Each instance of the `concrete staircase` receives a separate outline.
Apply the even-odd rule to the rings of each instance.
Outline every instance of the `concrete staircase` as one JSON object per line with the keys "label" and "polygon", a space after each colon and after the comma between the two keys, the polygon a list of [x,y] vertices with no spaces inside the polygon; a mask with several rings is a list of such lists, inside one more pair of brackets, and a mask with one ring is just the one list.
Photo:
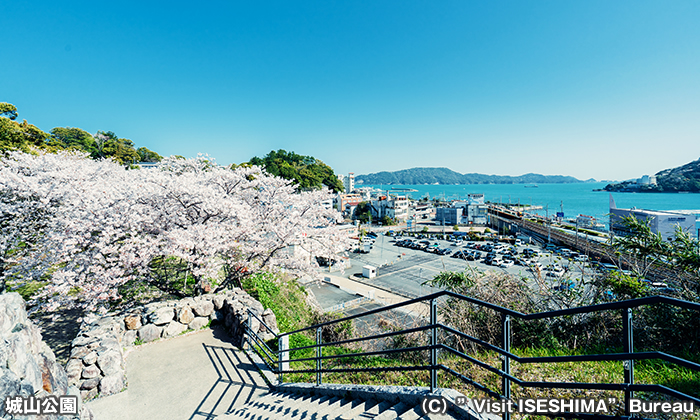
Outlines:
{"label": "concrete staircase", "polygon": [[415,420],[422,419],[447,420],[456,418],[449,414],[428,416],[423,414],[420,407],[409,405],[403,402],[396,402],[356,399],[350,399],[337,396],[325,395],[312,395],[300,393],[271,391],[229,413],[221,418],[228,420],[264,420],[268,419],[277,420],[307,419],[318,420],[361,420],[365,419],[384,420]]}

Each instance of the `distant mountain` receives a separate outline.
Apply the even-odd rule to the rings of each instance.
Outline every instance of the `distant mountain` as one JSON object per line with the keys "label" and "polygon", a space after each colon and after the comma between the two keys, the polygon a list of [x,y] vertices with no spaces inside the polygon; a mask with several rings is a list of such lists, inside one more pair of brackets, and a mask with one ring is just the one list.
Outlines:
{"label": "distant mountain", "polygon": [[356,184],[387,185],[397,184],[405,185],[440,184],[444,185],[465,184],[521,184],[544,183],[579,183],[584,181],[568,176],[556,175],[543,175],[530,173],[515,177],[509,176],[479,174],[475,173],[461,174],[446,168],[413,168],[392,172],[381,172],[365,175],[359,175],[355,177]]}
{"label": "distant mountain", "polygon": [[606,191],[635,192],[700,192],[700,159],[681,166],[670,169],[662,170],[655,175],[657,183],[656,185],[640,185],[636,184],[636,180],[626,181],[615,184],[608,184],[605,188]]}

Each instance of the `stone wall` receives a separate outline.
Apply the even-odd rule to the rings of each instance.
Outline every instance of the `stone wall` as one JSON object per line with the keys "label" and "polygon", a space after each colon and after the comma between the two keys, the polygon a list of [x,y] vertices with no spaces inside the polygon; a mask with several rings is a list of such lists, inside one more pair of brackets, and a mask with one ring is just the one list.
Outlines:
{"label": "stone wall", "polygon": [[66,367],[68,374],[68,384],[79,388],[84,400],[118,393],[126,387],[124,355],[131,349],[140,344],[152,342],[159,339],[177,336],[189,330],[199,330],[216,320],[226,328],[236,345],[241,345],[243,336],[243,326],[247,321],[249,308],[274,330],[269,332],[260,322],[253,317],[252,328],[262,337],[266,339],[279,332],[274,314],[269,310],[264,310],[262,305],[241,289],[236,288],[221,294],[211,294],[175,301],[169,301],[153,303],[118,314],[114,314],[84,322],[72,344],[71,355]]}
{"label": "stone wall", "polygon": [[[39,329],[27,316],[25,302],[19,294],[15,293],[0,294],[0,419],[26,419],[47,420],[92,419],[92,415],[88,408],[83,406],[78,387],[70,386],[65,369],[56,361],[53,351],[43,342]],[[33,396],[40,400],[50,396],[74,395],[78,397],[79,415],[75,417],[52,415],[13,416],[5,412],[4,405],[7,397],[26,396]]]}

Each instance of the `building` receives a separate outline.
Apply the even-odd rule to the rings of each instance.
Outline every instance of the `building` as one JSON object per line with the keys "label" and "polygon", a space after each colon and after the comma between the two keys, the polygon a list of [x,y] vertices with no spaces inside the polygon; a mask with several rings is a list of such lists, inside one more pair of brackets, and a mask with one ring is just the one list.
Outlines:
{"label": "building", "polygon": [[485,203],[485,201],[484,194],[468,194],[467,199],[467,204],[472,205],[486,204]]}
{"label": "building", "polygon": [[610,194],[610,230],[614,233],[620,235],[630,234],[623,222],[624,218],[632,216],[639,220],[648,222],[652,233],[659,234],[666,240],[671,240],[674,236],[677,227],[679,227],[684,231],[689,233],[692,238],[697,238],[698,233],[696,227],[696,217],[691,214],[678,213],[669,211],[665,211],[638,209],[634,208],[628,209],[617,209],[614,200]]}
{"label": "building", "polygon": [[412,201],[413,205],[411,209],[414,219],[428,219],[432,218],[434,212],[434,208],[430,202],[420,202]]}
{"label": "building", "polygon": [[396,219],[400,222],[405,222],[408,218],[409,200],[404,196],[379,196],[376,200],[371,200],[371,207],[370,205],[373,220],[378,221],[384,217],[388,217],[392,219]]}
{"label": "building", "polygon": [[338,193],[334,199],[334,204],[337,210],[342,213],[345,211],[347,203],[355,203],[355,205],[360,202],[364,201],[361,195],[357,194],[346,194]]}
{"label": "building", "polygon": [[404,196],[396,196],[394,197],[390,197],[388,201],[386,206],[385,215],[392,219],[397,219],[400,223],[405,222],[408,218],[409,210],[409,200]]}
{"label": "building", "polygon": [[464,209],[461,207],[436,207],[435,220],[436,224],[448,226],[463,224],[463,215]]}
{"label": "building", "polygon": [[345,177],[343,181],[344,183],[345,188],[345,192],[349,194],[353,192],[355,188],[354,177],[354,173],[350,172],[347,177]]}

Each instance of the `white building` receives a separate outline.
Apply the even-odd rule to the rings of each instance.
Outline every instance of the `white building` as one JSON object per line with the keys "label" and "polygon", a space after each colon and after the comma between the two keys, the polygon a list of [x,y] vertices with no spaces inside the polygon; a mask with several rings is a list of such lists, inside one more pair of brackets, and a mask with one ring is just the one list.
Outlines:
{"label": "white building", "polygon": [[345,191],[347,194],[352,193],[355,188],[354,177],[354,173],[350,172],[347,177],[344,178],[343,183],[344,181]]}
{"label": "white building", "polygon": [[409,216],[408,207],[409,209],[409,200],[404,196],[381,196],[375,200],[371,200],[371,211],[373,220],[377,221],[384,217],[388,217],[392,219],[397,219],[401,222],[405,222]]}
{"label": "white building", "polygon": [[665,211],[638,209],[634,208],[628,209],[620,209],[616,208],[614,200],[610,194],[610,229],[614,234],[624,235],[629,233],[623,222],[623,218],[632,216],[639,220],[648,222],[652,233],[659,233],[664,239],[669,240],[673,238],[677,227],[680,227],[684,231],[689,233],[692,238],[697,238],[696,219],[694,215]]}
{"label": "white building", "polygon": [[409,201],[406,196],[397,196],[395,197],[391,197],[388,201],[386,209],[386,215],[390,218],[399,220],[400,222],[404,222],[408,219],[408,215]]}

